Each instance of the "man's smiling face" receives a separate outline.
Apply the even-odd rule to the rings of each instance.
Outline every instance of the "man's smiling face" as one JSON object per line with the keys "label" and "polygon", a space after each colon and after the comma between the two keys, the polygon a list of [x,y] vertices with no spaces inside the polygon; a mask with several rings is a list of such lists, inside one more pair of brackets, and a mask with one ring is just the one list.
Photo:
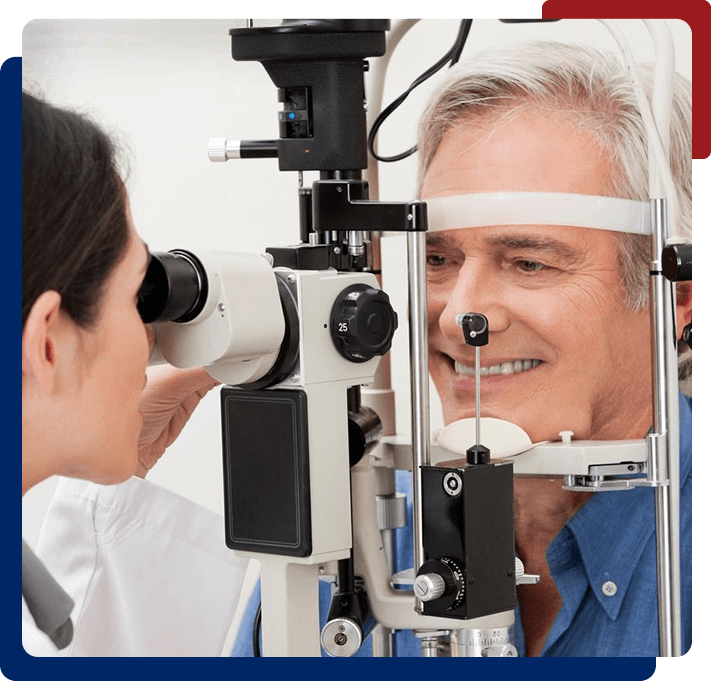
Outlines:
{"label": "man's smiling face", "polygon": [[[482,348],[481,414],[510,421],[522,427],[534,441],[557,439],[561,430],[573,430],[577,439],[618,439],[642,437],[651,424],[650,324],[648,311],[633,312],[627,307],[616,233],[595,229],[539,225],[520,225],[456,229],[427,235],[430,371],[441,398],[446,423],[475,414],[474,348],[467,345],[455,320],[459,313],[476,312],[486,315],[490,326],[489,344]],[[592,133],[575,128],[562,116],[529,112],[482,136],[482,129],[465,120],[446,134],[425,176],[421,198],[498,191],[539,191],[603,195],[608,166]]]}

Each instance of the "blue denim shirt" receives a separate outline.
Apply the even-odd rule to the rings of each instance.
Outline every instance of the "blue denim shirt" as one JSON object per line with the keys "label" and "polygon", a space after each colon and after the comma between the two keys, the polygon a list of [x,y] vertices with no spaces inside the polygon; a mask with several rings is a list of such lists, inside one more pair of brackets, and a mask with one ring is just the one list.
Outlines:
{"label": "blue denim shirt", "polygon": [[[591,493],[592,497],[565,526],[547,548],[547,558],[551,574],[562,598],[562,606],[554,621],[540,656],[599,657],[655,657],[659,655],[659,640],[657,610],[655,513],[654,490],[650,488],[636,488],[631,490]],[[681,574],[682,648],[685,653],[691,645],[691,542],[692,537],[691,470],[692,423],[691,400],[682,395],[680,399],[680,550]],[[233,656],[252,656],[252,624],[259,601],[258,584],[248,604],[232,653]],[[395,531],[396,571],[411,566],[413,559],[411,527]],[[393,656],[421,656],[420,641],[409,631],[399,631],[393,637]],[[330,601],[330,585],[322,582],[320,586],[321,626],[325,624]],[[396,474],[398,489],[407,494],[411,504],[411,475],[400,471]],[[515,643],[520,657],[525,655],[525,636],[517,613]],[[369,638],[355,656],[372,656],[372,647]]]}

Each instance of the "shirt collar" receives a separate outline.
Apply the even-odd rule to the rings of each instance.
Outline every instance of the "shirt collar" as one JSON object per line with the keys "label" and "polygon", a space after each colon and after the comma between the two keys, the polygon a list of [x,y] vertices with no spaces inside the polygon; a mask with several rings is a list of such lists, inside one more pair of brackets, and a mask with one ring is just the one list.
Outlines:
{"label": "shirt collar", "polygon": [[[640,487],[627,491],[591,492],[592,498],[581,508],[549,546],[547,556],[552,577],[565,571],[573,558],[571,540],[571,533],[574,538],[591,588],[602,608],[612,620],[617,619],[628,588],[643,551],[655,530],[654,489]],[[691,399],[681,394],[679,406],[680,436],[680,484],[684,483],[691,472]],[[614,584],[614,595],[607,595],[602,588],[607,582]],[[579,595],[570,593],[573,600]],[[563,586],[555,579],[559,589]],[[567,596],[561,592],[564,602]]]}

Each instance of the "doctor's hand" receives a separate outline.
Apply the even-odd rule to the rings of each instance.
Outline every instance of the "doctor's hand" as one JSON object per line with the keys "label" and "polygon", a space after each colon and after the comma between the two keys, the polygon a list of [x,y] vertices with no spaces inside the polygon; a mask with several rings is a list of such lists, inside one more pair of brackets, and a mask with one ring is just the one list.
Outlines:
{"label": "doctor's hand", "polygon": [[219,383],[208,374],[204,368],[179,369],[169,366],[149,367],[148,374],[148,381],[141,398],[140,411],[143,417],[143,425],[138,444],[138,463],[135,473],[137,477],[143,478],[162,456],[167,447],[175,441],[202,398]]}

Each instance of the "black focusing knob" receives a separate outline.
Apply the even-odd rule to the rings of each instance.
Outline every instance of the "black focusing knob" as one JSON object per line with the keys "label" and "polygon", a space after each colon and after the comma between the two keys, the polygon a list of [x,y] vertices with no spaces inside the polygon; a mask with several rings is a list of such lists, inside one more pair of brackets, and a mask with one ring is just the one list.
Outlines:
{"label": "black focusing knob", "polygon": [[391,306],[388,295],[381,290],[364,284],[354,284],[344,289],[338,296],[331,311],[331,335],[336,348],[342,356],[353,362],[365,362],[377,355],[384,355],[390,349],[394,333],[398,325],[397,315]]}

